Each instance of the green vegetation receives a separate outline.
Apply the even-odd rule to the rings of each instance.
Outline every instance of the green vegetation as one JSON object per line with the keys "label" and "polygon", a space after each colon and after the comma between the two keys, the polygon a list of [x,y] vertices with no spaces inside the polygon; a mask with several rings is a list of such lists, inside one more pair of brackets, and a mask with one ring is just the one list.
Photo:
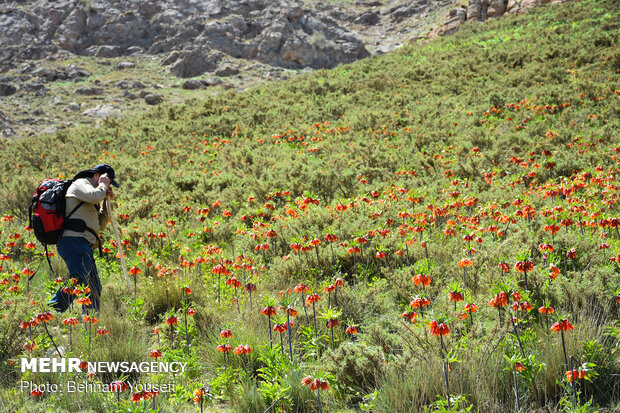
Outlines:
{"label": "green vegetation", "polygon": [[[620,6],[614,0],[585,0],[535,9],[529,13],[466,26],[456,35],[406,47],[394,53],[238,93],[231,91],[121,119],[107,119],[96,128],[77,128],[40,138],[0,142],[0,197],[2,254],[0,323],[0,408],[11,411],[195,411],[194,390],[203,388],[205,409],[262,412],[270,407],[287,411],[512,411],[517,403],[526,411],[612,411],[620,407],[620,309],[620,217],[617,211],[620,146]],[[42,269],[29,285],[19,271],[35,270],[42,248],[29,249],[25,210],[34,189],[44,177],[66,177],[102,161],[114,166],[121,186],[114,203],[130,268],[139,268],[137,300],[125,288],[111,233],[104,234],[109,252],[98,263],[104,286],[100,323],[110,335],[93,337],[90,349],[83,324],[75,328],[72,355],[90,360],[147,361],[151,350],[160,350],[164,361],[188,361],[188,372],[175,378],[175,392],[132,404],[128,396],[97,393],[32,395],[18,390],[18,381],[64,382],[68,376],[50,374],[22,377],[9,362],[30,354],[22,345],[34,341],[36,356],[54,347],[40,325],[32,336],[18,325],[43,311],[47,297],[56,287]],[[93,381],[169,382],[171,375],[96,376]],[[68,349],[68,328],[60,323],[66,315],[56,315],[49,328],[56,342]],[[289,305],[297,311],[291,330],[284,330]],[[572,361],[578,376],[571,383],[566,375]],[[63,276],[63,262],[54,257],[54,268]],[[172,342],[172,327],[165,321],[178,317]],[[344,333],[349,326],[357,326],[358,334]],[[187,308],[195,311],[185,327]]]}

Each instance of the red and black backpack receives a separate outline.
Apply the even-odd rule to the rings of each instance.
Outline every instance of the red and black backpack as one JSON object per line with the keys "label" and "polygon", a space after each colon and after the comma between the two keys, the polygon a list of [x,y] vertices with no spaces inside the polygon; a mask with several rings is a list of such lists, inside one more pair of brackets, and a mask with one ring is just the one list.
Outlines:
{"label": "red and black backpack", "polygon": [[81,203],[76,207],[65,218],[66,206],[66,194],[69,187],[75,180],[67,180],[47,179],[42,182],[35,192],[29,208],[29,223],[36,238],[42,243],[48,245],[52,245],[57,243],[64,229],[65,221],[83,204]]}
{"label": "red and black backpack", "polygon": [[66,206],[66,194],[68,189],[75,179],[68,180],[46,179],[40,185],[35,192],[31,201],[29,209],[29,224],[32,229],[35,236],[40,242],[44,244],[46,255],[51,270],[51,262],[49,262],[49,255],[47,249],[47,245],[52,245],[57,243],[64,231],[66,222],[71,215],[76,212],[78,208],[82,206],[83,202],[79,203],[65,218]]}

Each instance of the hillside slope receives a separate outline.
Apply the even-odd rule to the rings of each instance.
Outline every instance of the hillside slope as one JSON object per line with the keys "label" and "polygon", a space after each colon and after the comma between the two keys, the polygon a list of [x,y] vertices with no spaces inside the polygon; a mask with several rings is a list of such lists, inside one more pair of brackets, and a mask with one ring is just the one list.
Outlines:
{"label": "hillside slope", "polygon": [[[163,104],[139,115],[105,120],[95,127],[72,128],[49,136],[0,142],[0,314],[0,406],[9,411],[85,410],[110,411],[197,411],[191,397],[213,410],[262,411],[272,408],[295,412],[367,410],[388,412],[460,410],[506,413],[517,404],[529,411],[617,410],[620,405],[620,325],[620,218],[617,210],[620,143],[620,5],[615,0],[586,0],[545,7],[480,25],[465,23],[456,35],[405,47],[395,52],[239,92],[229,91],[175,105]],[[134,285],[126,291],[111,231],[104,232],[106,252],[96,259],[105,285],[99,324],[109,335],[91,337],[87,328],[68,330],[58,313],[49,327],[57,343],[84,360],[188,361],[187,374],[97,375],[92,381],[175,382],[176,391],[133,404],[127,394],[32,394],[15,390],[21,378],[62,383],[66,375],[22,375],[11,365],[21,357],[54,352],[47,328],[19,329],[20,323],[46,310],[44,302],[56,285],[43,271],[30,283],[27,276],[39,263],[43,249],[25,228],[27,202],[43,177],[64,178],[102,161],[115,167],[120,185],[113,206]],[[51,259],[62,283],[69,282],[61,259]],[[77,305],[70,315],[80,316]]]}

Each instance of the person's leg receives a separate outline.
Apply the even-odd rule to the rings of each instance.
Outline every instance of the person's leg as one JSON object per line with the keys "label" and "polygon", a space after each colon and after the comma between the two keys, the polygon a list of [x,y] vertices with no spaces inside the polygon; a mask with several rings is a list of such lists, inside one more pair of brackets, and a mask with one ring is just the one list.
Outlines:
{"label": "person's leg", "polygon": [[[69,271],[70,276],[77,279],[78,284],[87,285],[92,289],[96,289],[97,301],[100,294],[101,285],[90,281],[94,279],[98,280],[92,250],[86,239],[79,237],[62,237],[59,241],[57,245],[58,252],[65,262]],[[63,292],[63,288],[60,288],[48,304],[59,311],[64,312],[75,298],[73,295]],[[95,269],[93,277],[93,267]]]}

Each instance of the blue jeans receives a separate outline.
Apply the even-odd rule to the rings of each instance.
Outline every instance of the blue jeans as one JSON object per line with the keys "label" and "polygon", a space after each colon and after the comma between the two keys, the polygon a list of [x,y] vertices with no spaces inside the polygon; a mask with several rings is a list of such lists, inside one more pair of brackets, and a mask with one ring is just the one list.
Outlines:
{"label": "blue jeans", "polygon": [[[100,304],[100,299],[102,288],[95,262],[92,248],[86,239],[82,237],[61,237],[57,244],[57,249],[59,254],[63,259],[68,267],[70,278],[76,278],[81,285],[88,285],[90,289],[90,298],[93,304],[82,308],[84,309],[93,309],[99,312]],[[59,312],[65,312],[76,297],[74,295],[63,292],[61,286],[48,304]]]}

